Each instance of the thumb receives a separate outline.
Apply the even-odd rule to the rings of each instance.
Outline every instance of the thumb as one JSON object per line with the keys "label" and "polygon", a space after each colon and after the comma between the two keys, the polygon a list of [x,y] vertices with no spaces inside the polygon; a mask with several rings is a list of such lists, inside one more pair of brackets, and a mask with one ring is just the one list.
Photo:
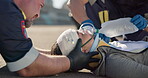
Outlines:
{"label": "thumb", "polygon": [[80,39],[79,38],[75,47],[75,49],[77,49],[81,50],[82,40]]}

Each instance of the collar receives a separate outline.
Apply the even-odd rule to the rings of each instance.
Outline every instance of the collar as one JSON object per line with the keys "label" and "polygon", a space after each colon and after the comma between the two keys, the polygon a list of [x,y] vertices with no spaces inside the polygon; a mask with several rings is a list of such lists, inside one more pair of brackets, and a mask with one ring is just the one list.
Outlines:
{"label": "collar", "polygon": [[26,17],[25,13],[21,10],[23,16],[26,21]]}

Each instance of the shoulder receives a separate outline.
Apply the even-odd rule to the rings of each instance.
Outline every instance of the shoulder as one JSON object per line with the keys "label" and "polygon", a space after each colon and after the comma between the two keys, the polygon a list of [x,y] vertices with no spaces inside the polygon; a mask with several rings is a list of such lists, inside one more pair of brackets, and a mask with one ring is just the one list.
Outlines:
{"label": "shoulder", "polygon": [[13,11],[13,13],[16,12],[20,12],[19,8],[17,7],[13,1],[14,0],[1,0],[0,3],[0,14],[12,13]]}

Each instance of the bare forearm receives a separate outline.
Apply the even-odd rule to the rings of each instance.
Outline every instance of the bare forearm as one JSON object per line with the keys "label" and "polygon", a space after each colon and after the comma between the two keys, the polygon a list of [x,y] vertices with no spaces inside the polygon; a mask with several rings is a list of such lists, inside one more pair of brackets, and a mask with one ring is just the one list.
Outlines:
{"label": "bare forearm", "polygon": [[75,20],[79,23],[81,23],[86,20],[89,19],[86,13],[85,8],[85,3],[89,2],[87,1],[89,0],[69,0],[68,4],[67,4],[70,9],[71,12]]}
{"label": "bare forearm", "polygon": [[[43,61],[43,63],[44,63],[46,64],[42,67],[46,68],[43,70],[45,72],[43,74],[47,75],[51,75],[66,71],[70,68],[70,63],[69,59],[65,56],[53,56],[49,55],[45,56],[46,55],[41,55],[41,57],[39,61]],[[42,70],[42,69],[43,68],[39,69]],[[44,61],[43,60],[44,58]]]}
{"label": "bare forearm", "polygon": [[24,69],[20,70],[18,73],[23,76],[43,76],[52,75],[62,72],[69,70],[70,66],[70,62],[68,58],[65,56],[54,56],[42,54],[40,54],[36,60],[29,66]]}

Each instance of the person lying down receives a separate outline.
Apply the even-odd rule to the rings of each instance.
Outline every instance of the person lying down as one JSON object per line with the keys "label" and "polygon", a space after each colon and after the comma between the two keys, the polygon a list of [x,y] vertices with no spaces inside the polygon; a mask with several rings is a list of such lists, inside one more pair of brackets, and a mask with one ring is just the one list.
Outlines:
{"label": "person lying down", "polygon": [[[81,49],[81,51],[86,53],[89,52],[96,51],[100,53],[100,63],[96,69],[91,71],[93,72],[93,73],[100,76],[105,76],[111,78],[148,78],[148,55],[148,42],[144,41],[115,41],[107,43],[102,39],[99,37],[99,33],[89,34],[88,30],[87,32],[86,30],[84,34],[82,31],[72,29],[68,29],[61,34],[54,45],[52,46],[51,50],[51,54],[56,55],[67,55],[75,48],[77,48],[77,46],[81,46],[82,47],[77,49]],[[114,37],[120,35],[126,34],[130,33],[135,32],[139,29],[134,27],[136,26],[130,24],[130,25],[128,24],[123,26],[125,26],[125,28],[123,27],[124,30],[116,32],[116,30],[120,30],[120,27],[118,27],[114,28],[114,33],[116,33],[116,35],[115,34],[109,34],[108,32],[109,37]],[[105,26],[108,27],[112,27],[113,23],[115,23],[115,24],[120,21],[122,21],[125,23],[123,24],[130,23],[129,21],[124,21],[128,19],[123,19],[125,20],[110,21],[106,23],[110,26]],[[118,26],[124,25],[122,24],[118,24]],[[110,28],[108,28],[108,31],[111,31]],[[100,29],[101,32],[103,29],[103,26],[102,29],[102,30]],[[105,34],[107,33],[102,33]],[[81,45],[76,45],[79,44]],[[111,32],[113,33],[113,31]]]}

